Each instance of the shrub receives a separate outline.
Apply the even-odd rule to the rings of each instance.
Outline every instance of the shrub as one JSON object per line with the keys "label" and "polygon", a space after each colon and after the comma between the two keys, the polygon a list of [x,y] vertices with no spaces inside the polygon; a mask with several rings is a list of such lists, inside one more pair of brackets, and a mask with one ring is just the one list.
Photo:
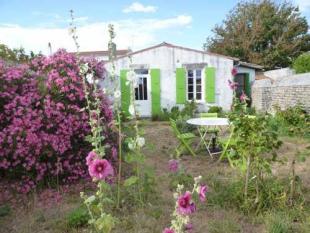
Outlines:
{"label": "shrub", "polygon": [[188,124],[186,121],[192,117],[185,115],[186,116],[181,116],[181,115],[177,117],[176,122],[177,127],[181,133],[191,132],[192,131],[196,130],[197,128],[193,125]]}
{"label": "shrub", "polygon": [[10,214],[11,210],[10,206],[7,204],[3,204],[5,205],[0,206],[0,217],[2,217],[6,216]]}
{"label": "shrub", "polygon": [[182,117],[183,116],[186,116],[193,117],[197,109],[197,103],[193,100],[189,102],[186,102],[184,106],[184,107],[181,112]]}
{"label": "shrub", "polygon": [[193,117],[197,109],[197,104],[193,101],[189,102],[186,102],[183,109],[181,111],[178,106],[173,106],[170,111],[166,108],[163,108],[161,112],[158,114],[156,114],[152,115],[152,120],[155,121],[167,121],[171,118],[175,120],[183,118],[189,118]]}
{"label": "shrub", "polygon": [[71,227],[75,228],[82,227],[87,225],[89,219],[90,219],[87,209],[84,207],[80,207],[78,208],[73,210],[68,214],[67,218],[68,226]]}
{"label": "shrub", "polygon": [[170,117],[170,114],[167,108],[163,108],[160,113],[156,114],[153,114],[152,117],[152,121],[168,121]]}
{"label": "shrub", "polygon": [[303,53],[305,54],[301,54],[293,63],[293,67],[297,74],[298,73],[305,73],[310,72],[310,53]]}
{"label": "shrub", "polygon": [[278,107],[276,107],[275,121],[280,125],[279,128],[281,128],[282,132],[291,136],[296,135],[302,136],[305,135],[309,135],[310,133],[310,117],[305,111],[302,106],[297,105],[297,106],[287,108],[286,110],[282,110]]}
{"label": "shrub", "polygon": [[218,106],[212,106],[208,109],[208,113],[216,113],[221,114],[222,112],[222,108]]}
{"label": "shrub", "polygon": [[[83,90],[82,80],[79,74],[79,60],[73,55],[62,50],[49,57],[40,56],[32,60],[29,65],[21,65],[9,66],[0,62],[0,175],[20,181],[14,185],[17,190],[26,193],[40,182],[51,180],[70,183],[82,177],[87,177],[87,169],[84,161],[87,154],[91,149],[90,144],[84,139],[89,133],[88,115],[85,109],[86,103]],[[101,93],[101,114],[102,120],[107,127],[103,130],[106,142],[111,145],[107,154],[111,155],[114,150],[114,137],[108,126],[113,117],[112,111],[106,98]],[[101,77],[104,71],[102,64],[90,59],[89,64],[97,77]]]}

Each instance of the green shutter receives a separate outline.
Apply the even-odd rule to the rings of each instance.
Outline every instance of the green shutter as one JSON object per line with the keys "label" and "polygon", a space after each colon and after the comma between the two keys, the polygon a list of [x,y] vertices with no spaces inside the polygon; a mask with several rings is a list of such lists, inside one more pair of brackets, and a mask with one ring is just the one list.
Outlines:
{"label": "green shutter", "polygon": [[152,110],[152,115],[160,114],[161,110],[160,97],[160,70],[158,69],[151,69],[150,73],[151,75],[151,92]]}
{"label": "green shutter", "polygon": [[129,85],[126,85],[127,78],[127,74],[128,70],[121,70],[120,73],[120,79],[121,97],[121,108],[123,112],[127,115],[129,115],[129,111],[130,99],[131,95],[130,93],[130,89]]}
{"label": "green shutter", "polygon": [[215,103],[215,68],[213,67],[206,67],[205,70],[205,99],[207,103]]}
{"label": "green shutter", "polygon": [[186,72],[185,68],[177,68],[176,71],[176,103],[179,104],[184,104],[186,101]]}
{"label": "green shutter", "polygon": [[245,93],[250,99],[251,95],[251,86],[249,73],[245,73],[245,92],[247,93]]}

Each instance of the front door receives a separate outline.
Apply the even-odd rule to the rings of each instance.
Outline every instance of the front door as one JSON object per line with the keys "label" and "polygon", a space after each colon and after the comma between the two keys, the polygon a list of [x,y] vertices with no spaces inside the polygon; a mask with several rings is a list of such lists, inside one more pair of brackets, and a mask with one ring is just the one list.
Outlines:
{"label": "front door", "polygon": [[234,81],[238,84],[236,91],[236,96],[239,98],[241,96],[243,92],[246,93],[245,86],[245,74],[241,73],[239,73],[234,77]]}
{"label": "front door", "polygon": [[147,69],[138,69],[140,70],[135,70],[137,82],[137,86],[135,89],[135,98],[136,108],[139,116],[143,117],[147,117],[151,116],[151,96],[150,87],[151,89],[150,81],[150,77],[149,73]]}

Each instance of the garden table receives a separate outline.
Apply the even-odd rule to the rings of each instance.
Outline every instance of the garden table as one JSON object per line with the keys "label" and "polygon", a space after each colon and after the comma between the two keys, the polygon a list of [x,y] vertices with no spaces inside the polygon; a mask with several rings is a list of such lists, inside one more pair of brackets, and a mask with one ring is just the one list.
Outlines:
{"label": "garden table", "polygon": [[[216,150],[216,143],[217,135],[215,131],[213,130],[212,134],[211,132],[211,137],[207,141],[206,138],[208,133],[208,129],[210,132],[210,129],[220,128],[224,126],[228,126],[229,122],[228,118],[193,118],[186,121],[188,122],[186,123],[197,126],[197,129],[201,139],[197,147],[198,149],[202,143],[204,144],[211,158],[213,158],[213,155],[221,153],[221,151]],[[203,131],[202,128],[206,128]]]}

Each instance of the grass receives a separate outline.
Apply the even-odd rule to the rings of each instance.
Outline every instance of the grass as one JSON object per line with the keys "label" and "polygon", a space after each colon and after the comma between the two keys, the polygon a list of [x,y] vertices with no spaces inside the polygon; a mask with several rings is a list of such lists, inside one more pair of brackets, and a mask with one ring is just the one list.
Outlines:
{"label": "grass", "polygon": [[293,233],[293,226],[289,218],[286,214],[280,213],[271,213],[265,216],[265,222],[266,228],[268,233]]}
{"label": "grass", "polygon": [[241,226],[240,225],[237,220],[232,219],[230,218],[226,218],[228,219],[213,220],[209,221],[208,224],[208,231],[211,233],[228,233],[226,232],[233,233],[237,233],[242,232]]}
{"label": "grass", "polygon": [[[280,159],[286,157],[286,162],[276,164],[273,168],[273,174],[280,180],[287,182],[289,171],[289,162],[298,150],[305,159],[296,163],[296,173],[300,178],[304,187],[303,191],[304,203],[300,203],[300,207],[293,208],[276,205],[271,212],[264,212],[258,216],[254,214],[248,215],[241,211],[242,202],[237,190],[243,187],[237,179],[238,175],[234,169],[230,168],[228,164],[224,162],[219,163],[203,153],[196,157],[186,156],[181,157],[181,164],[186,169],[186,173],[193,177],[203,175],[203,182],[209,186],[209,192],[207,196],[207,204],[203,206],[198,206],[198,211],[193,216],[194,229],[193,233],[228,233],[243,232],[259,233],[263,232],[272,233],[288,232],[305,233],[309,232],[310,210],[306,208],[310,202],[310,162],[306,152],[310,141],[290,137],[283,139],[284,143],[279,150]],[[174,147],[177,143],[167,123],[163,122],[151,122],[143,120],[143,128],[147,142],[151,142],[152,146],[146,147],[144,151],[146,155],[146,164],[153,169],[156,179],[154,186],[154,198],[143,207],[134,207],[127,203],[123,203],[123,208],[113,213],[119,220],[117,227],[113,232],[118,233],[124,232],[129,233],[157,233],[170,224],[171,214],[174,207],[173,190],[174,182],[173,177],[169,176],[167,165]],[[39,232],[66,233],[79,233],[91,231],[87,227],[87,216],[78,193],[66,193],[62,202],[50,208],[38,206],[35,199],[28,201],[35,203],[26,209],[22,206],[16,209],[5,206],[0,206],[0,218],[1,232],[24,233]],[[278,184],[270,183],[268,189],[277,193],[283,183]],[[181,177],[186,182],[188,177]]]}

